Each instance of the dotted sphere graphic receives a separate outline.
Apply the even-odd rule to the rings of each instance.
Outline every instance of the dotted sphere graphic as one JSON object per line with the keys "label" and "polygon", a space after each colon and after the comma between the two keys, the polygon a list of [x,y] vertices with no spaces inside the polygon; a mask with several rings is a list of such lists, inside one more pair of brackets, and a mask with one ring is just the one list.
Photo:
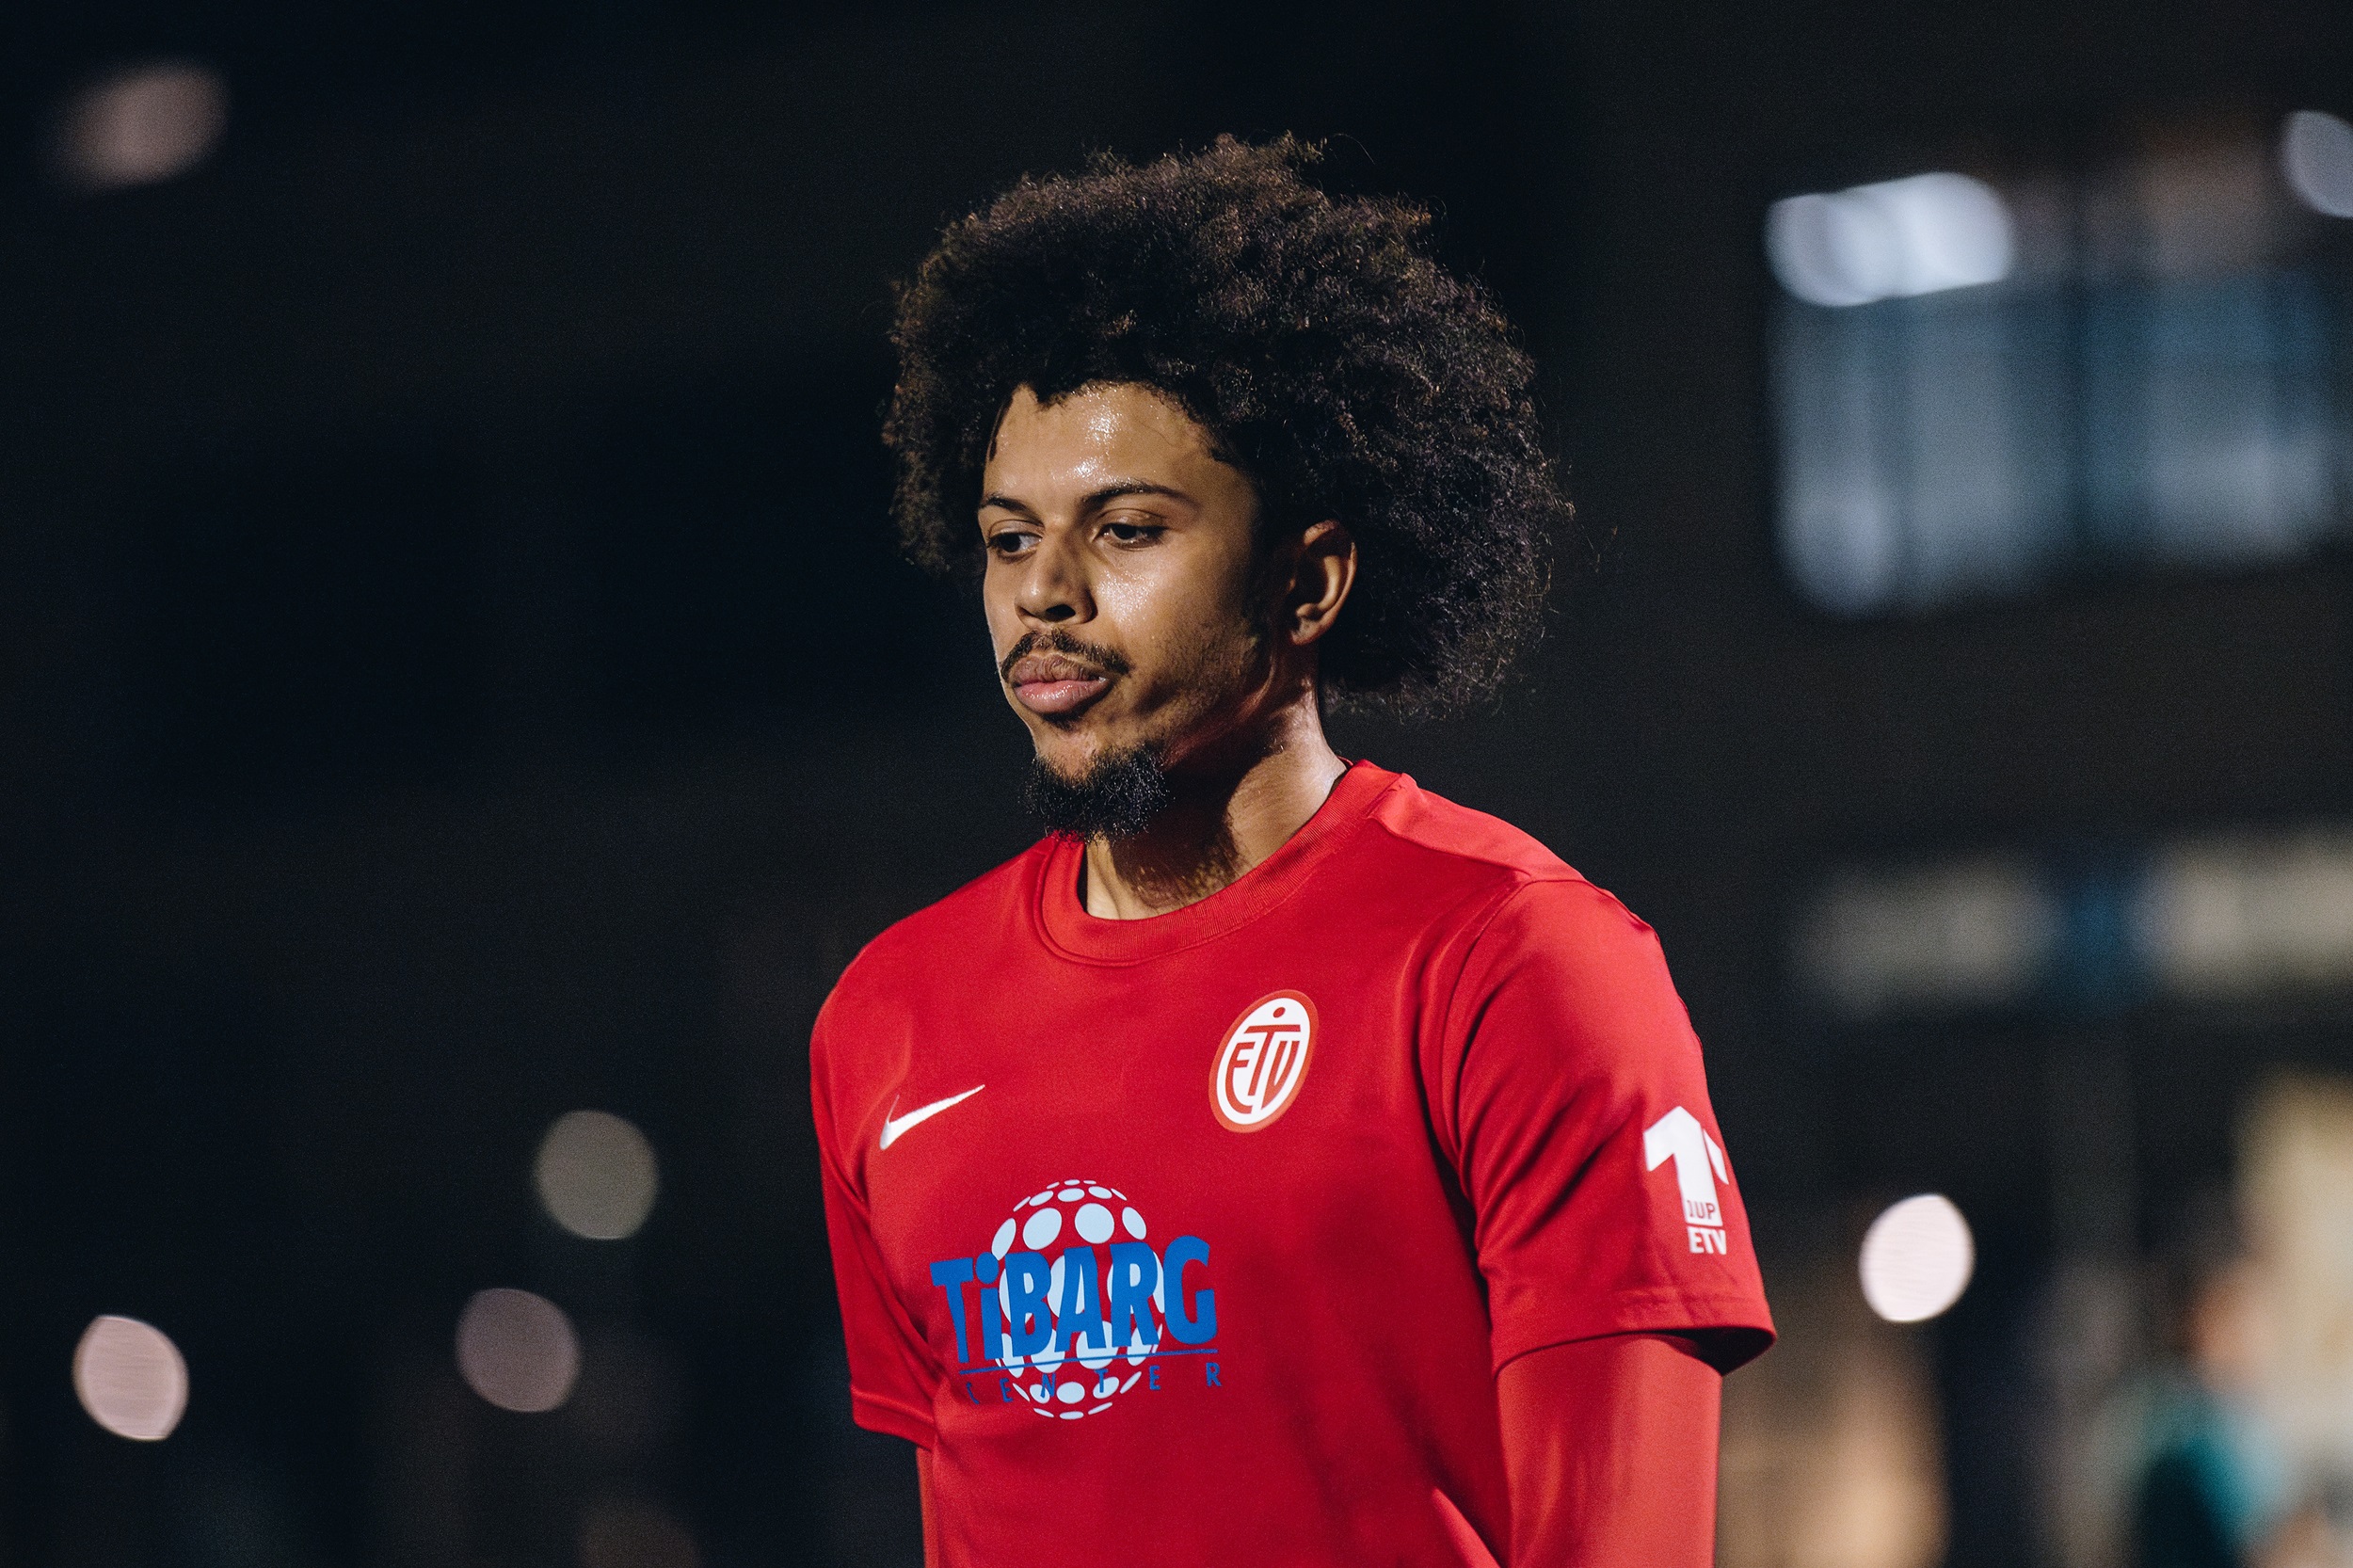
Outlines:
{"label": "dotted sphere graphic", "polygon": [[[997,1289],[1010,1344],[1014,1325],[1009,1283],[1001,1264],[1010,1252],[1027,1250],[1047,1257],[1051,1269],[1048,1300],[1059,1320],[1069,1304],[1070,1274],[1064,1260],[1070,1246],[1091,1247],[1095,1250],[1100,1289],[1110,1291],[1111,1242],[1148,1240],[1146,1221],[1120,1190],[1092,1180],[1073,1179],[1054,1184],[1023,1200],[997,1230],[990,1245],[1000,1265]],[[1143,1366],[1158,1346],[1165,1300],[1164,1282],[1156,1284],[1152,1296],[1154,1323],[1146,1326],[1140,1314],[1125,1345],[1105,1344],[1101,1333],[1084,1343],[1066,1348],[1057,1340],[1033,1356],[1006,1355],[1002,1364],[1032,1413],[1049,1418],[1077,1419],[1107,1410],[1116,1395],[1131,1390],[1144,1376]]]}

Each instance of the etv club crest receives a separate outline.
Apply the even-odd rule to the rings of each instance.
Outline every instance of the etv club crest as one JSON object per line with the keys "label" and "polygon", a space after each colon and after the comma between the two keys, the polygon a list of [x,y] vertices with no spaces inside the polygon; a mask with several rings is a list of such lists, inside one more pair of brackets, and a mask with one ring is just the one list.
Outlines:
{"label": "etv club crest", "polygon": [[1211,1105],[1218,1123],[1232,1132],[1246,1133],[1263,1129],[1282,1115],[1295,1100],[1308,1066],[1317,1026],[1314,1005],[1302,992],[1284,990],[1258,1000],[1228,1029],[1214,1062],[1210,1085]]}

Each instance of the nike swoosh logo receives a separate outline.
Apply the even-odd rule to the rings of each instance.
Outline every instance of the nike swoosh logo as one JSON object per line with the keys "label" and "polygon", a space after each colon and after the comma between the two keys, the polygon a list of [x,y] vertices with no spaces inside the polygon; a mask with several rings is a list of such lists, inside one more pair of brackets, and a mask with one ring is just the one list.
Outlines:
{"label": "nike swoosh logo", "polygon": [[880,1148],[887,1149],[910,1128],[957,1105],[983,1091],[984,1083],[954,1096],[925,1105],[901,1117],[893,1117],[887,1112],[879,1141]]}

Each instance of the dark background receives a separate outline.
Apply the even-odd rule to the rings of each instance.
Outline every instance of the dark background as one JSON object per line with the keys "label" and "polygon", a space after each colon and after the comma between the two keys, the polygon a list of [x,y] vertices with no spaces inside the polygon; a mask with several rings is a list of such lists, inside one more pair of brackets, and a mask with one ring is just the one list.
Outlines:
{"label": "dark background", "polygon": [[[570,1563],[576,1512],[606,1486],[659,1498],[714,1564],[913,1560],[905,1448],[849,1428],[805,1108],[805,1028],[837,969],[872,932],[1020,848],[1018,728],[997,706],[975,606],[896,560],[884,523],[888,291],[947,220],[1022,171],[1286,130],[1332,138],[1329,183],[1433,201],[1448,258],[1491,283],[1534,349],[1580,516],[1549,644],[1499,707],[1442,728],[1344,727],[1345,744],[1533,831],[1657,925],[1694,1016],[1769,1269],[1852,1202],[1929,1186],[1954,1193],[1978,1229],[1979,1284],[1937,1334],[1960,1564],[2032,1561],[2021,1323],[2054,1251],[2050,1077],[2119,1026],[2069,1015],[1903,1034],[1824,1029],[1783,1001],[1782,935],[1792,889],[1838,857],[2003,840],[2082,850],[2173,828],[2345,810],[2353,738],[2345,561],[2206,580],[2112,575],[2009,604],[1863,625],[1819,617],[1787,588],[1771,555],[1761,213],[1779,195],[1908,172],[1974,149],[2066,158],[2158,115],[2349,106],[2353,10],[2329,0],[2051,0],[1973,5],[1184,6],[1155,9],[854,4],[817,21],[732,0],[426,0],[400,8],[158,0],[17,8],[0,27],[0,1563]],[[2130,1142],[2154,1212],[2223,1172],[2232,1096],[2269,1060],[2353,1061],[2338,1019],[2302,1015],[2263,1026],[2138,1017]],[[158,56],[211,64],[233,95],[218,155],[176,182],[82,198],[48,180],[40,152],[59,97],[106,67]],[[574,1312],[591,1352],[577,1410],[513,1417],[471,1401],[449,1362],[456,1309],[487,1285],[538,1288]],[[539,1131],[578,1104],[635,1118],[664,1159],[663,1202],[635,1241],[577,1242],[539,1215],[526,1176]],[[65,1374],[93,1312],[166,1326],[192,1366],[191,1412],[168,1443],[134,1448],[83,1417]]]}

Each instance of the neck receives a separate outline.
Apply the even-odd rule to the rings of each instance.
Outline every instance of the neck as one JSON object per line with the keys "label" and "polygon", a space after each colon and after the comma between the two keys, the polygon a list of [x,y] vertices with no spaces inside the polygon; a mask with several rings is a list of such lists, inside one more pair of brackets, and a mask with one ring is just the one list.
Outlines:
{"label": "neck", "polygon": [[1317,811],[1347,767],[1325,738],[1315,695],[1310,690],[1236,744],[1170,771],[1171,801],[1145,831],[1128,839],[1090,840],[1085,855],[1084,907],[1099,919],[1138,919],[1161,914],[1204,900],[1242,876],[1290,839]]}

